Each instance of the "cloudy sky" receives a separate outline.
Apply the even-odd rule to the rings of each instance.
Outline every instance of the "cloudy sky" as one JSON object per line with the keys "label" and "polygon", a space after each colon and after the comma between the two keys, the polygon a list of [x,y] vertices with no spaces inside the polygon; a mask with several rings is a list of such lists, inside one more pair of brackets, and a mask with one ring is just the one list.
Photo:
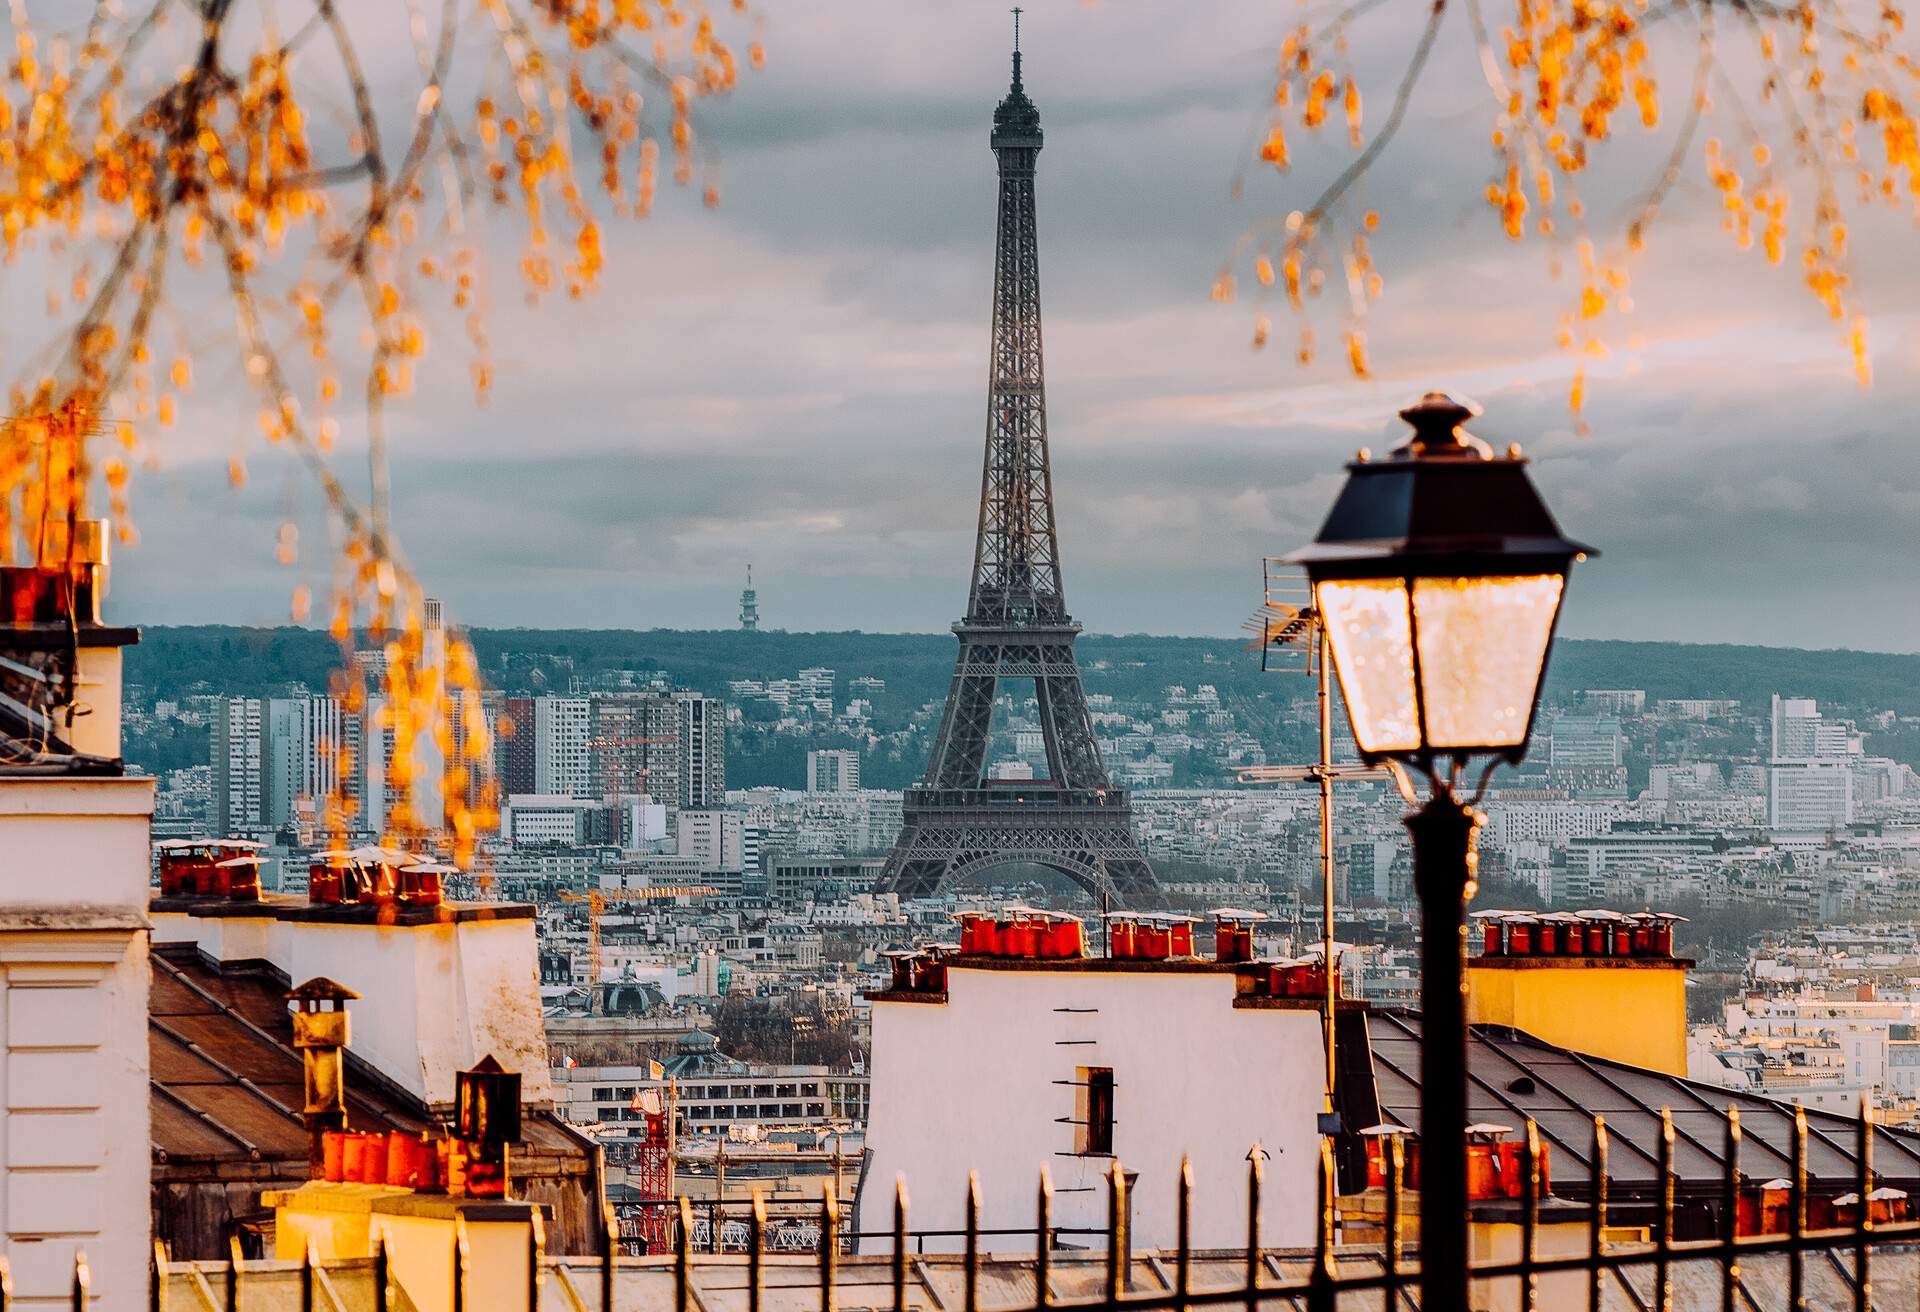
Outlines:
{"label": "cloudy sky", "polygon": [[[1258,601],[1261,557],[1310,539],[1354,447],[1393,445],[1393,410],[1435,386],[1477,398],[1487,410],[1475,430],[1498,446],[1522,441],[1564,529],[1604,550],[1575,580],[1565,624],[1576,635],[1920,651],[1920,445],[1915,444],[1916,234],[1897,217],[1861,230],[1860,302],[1873,316],[1875,388],[1860,389],[1839,337],[1796,282],[1723,237],[1696,155],[1635,275],[1635,315],[1589,386],[1589,435],[1574,434],[1565,399],[1572,362],[1554,349],[1556,314],[1578,288],[1550,277],[1548,246],[1509,244],[1486,208],[1488,95],[1461,22],[1444,36],[1408,125],[1364,187],[1387,291],[1368,319],[1376,378],[1356,383],[1333,350],[1301,369],[1283,308],[1266,352],[1249,349],[1257,302],[1213,303],[1207,289],[1244,228],[1302,204],[1350,156],[1340,131],[1285,176],[1253,168],[1240,201],[1229,185],[1250,154],[1292,4],[1033,1],[1024,25],[1028,85],[1047,132],[1038,181],[1050,420],[1069,606],[1090,631],[1231,635]],[[500,367],[489,405],[464,399],[460,356],[393,419],[404,550],[432,591],[471,625],[728,627],[750,563],[770,627],[935,631],[964,606],[982,439],[995,180],[986,130],[1008,78],[1005,6],[966,0],[765,0],[767,66],[703,121],[724,200],[711,212],[685,194],[607,233],[607,275],[586,302],[524,309],[507,286],[488,320]],[[249,442],[255,405],[235,378],[208,371],[176,440],[135,491],[143,543],[122,555],[115,604],[129,621],[278,623],[300,572],[273,563],[274,526],[288,514],[312,522],[312,495],[279,452],[252,450],[247,487],[226,488],[226,456]],[[1423,7],[1393,3],[1355,33],[1354,52],[1377,124]],[[1668,140],[1635,138],[1618,166],[1587,184],[1595,217],[1619,213]],[[1675,89],[1688,65],[1678,49],[1663,52]]]}

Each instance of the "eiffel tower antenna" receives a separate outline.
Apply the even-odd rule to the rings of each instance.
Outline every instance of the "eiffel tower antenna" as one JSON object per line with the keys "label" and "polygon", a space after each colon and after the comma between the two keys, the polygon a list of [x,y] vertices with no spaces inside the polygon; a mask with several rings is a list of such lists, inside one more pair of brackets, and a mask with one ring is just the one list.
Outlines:
{"label": "eiffel tower antenna", "polygon": [[[1054,511],[1045,403],[1035,201],[1035,166],[1043,141],[1038,110],[1023,89],[1017,35],[1011,87],[995,110],[990,142],[999,170],[987,425],[975,554],[966,615],[952,627],[960,643],[954,677],[925,776],[904,798],[904,827],[878,886],[907,898],[931,896],[951,884],[996,866],[1029,863],[1067,875],[1098,902],[1135,903],[1155,893],[1155,880],[1134,836],[1127,793],[1113,784],[1099,755],[1073,646],[1080,629],[1066,608]],[[994,708],[1003,680],[1030,680],[1046,758],[1047,777],[1024,781],[988,777]]]}

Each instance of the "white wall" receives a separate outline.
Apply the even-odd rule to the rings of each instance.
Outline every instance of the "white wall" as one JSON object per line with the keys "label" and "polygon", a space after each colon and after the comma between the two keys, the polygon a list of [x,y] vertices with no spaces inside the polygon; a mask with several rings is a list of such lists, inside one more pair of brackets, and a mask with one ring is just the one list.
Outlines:
{"label": "white wall", "polygon": [[[1133,1208],[1135,1247],[1171,1246],[1175,1237],[1174,1187],[1181,1154],[1189,1155],[1195,1172],[1192,1241],[1203,1248],[1245,1243],[1247,1153],[1257,1141],[1269,1153],[1261,1232],[1271,1245],[1305,1245],[1312,1239],[1323,1065],[1320,1022],[1314,1011],[1234,1009],[1234,977],[1226,971],[990,970],[953,967],[947,1003],[873,1003],[872,1101],[867,1142],[873,1153],[860,1198],[860,1228],[868,1232],[891,1227],[895,1175],[905,1172],[910,1196],[909,1228],[951,1229],[963,1225],[967,1171],[979,1170],[988,1228],[1032,1226],[1039,1168],[1049,1167],[1056,1190],[1055,1225],[1104,1227],[1108,1160],[1074,1155],[1076,1100],[1076,1067],[1103,1066],[1114,1069],[1114,1150],[1127,1171],[1138,1171]],[[1017,1251],[1019,1239],[997,1236],[993,1248]]]}
{"label": "white wall", "polygon": [[526,1101],[548,1101],[552,1096],[540,1003],[534,921],[530,919],[481,919],[418,925],[381,925],[370,921],[316,922],[280,918],[263,902],[260,915],[202,917],[183,912],[157,915],[155,935],[160,942],[195,942],[202,954],[214,961],[265,959],[296,985],[323,975],[363,996],[347,1006],[352,1018],[352,1051],[400,1087],[433,1105],[452,1102],[455,1073],[491,1053],[508,1069],[522,1073],[522,1096]]}
{"label": "white wall", "polygon": [[40,779],[0,778],[0,1093],[0,1226],[20,1308],[67,1306],[76,1248],[87,1252],[99,1307],[136,1307],[144,1305],[150,1229],[149,1063],[146,1024],[149,986],[146,919],[153,780],[140,778]]}

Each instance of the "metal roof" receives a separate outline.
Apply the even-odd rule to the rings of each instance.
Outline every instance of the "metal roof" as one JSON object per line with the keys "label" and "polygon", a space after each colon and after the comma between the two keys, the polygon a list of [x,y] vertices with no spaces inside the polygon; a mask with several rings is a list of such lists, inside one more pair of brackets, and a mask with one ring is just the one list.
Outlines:
{"label": "metal roof", "polygon": [[[1722,1179],[1727,1107],[1739,1109],[1742,1135],[1737,1167],[1753,1182],[1792,1174],[1794,1105],[1747,1091],[1719,1087],[1572,1051],[1506,1026],[1475,1025],[1469,1036],[1469,1117],[1517,1125],[1532,1116],[1549,1148],[1554,1193],[1583,1198],[1592,1151],[1592,1116],[1604,1116],[1609,1134],[1609,1190],[1651,1191],[1658,1173],[1661,1108],[1670,1109],[1675,1131],[1674,1166],[1677,1192],[1718,1192]],[[1421,1020],[1418,1012],[1382,1008],[1367,1015],[1381,1117],[1418,1130]],[[1855,1187],[1859,1124],[1857,1118],[1808,1108],[1807,1166],[1811,1193],[1838,1193]],[[1876,1125],[1872,1158],[1876,1179],[1909,1188],[1920,1187],[1920,1133]]]}
{"label": "metal roof", "polygon": [[[154,1183],[172,1201],[155,1207],[156,1233],[184,1256],[224,1252],[223,1218],[256,1207],[259,1188],[298,1185],[308,1177],[308,1134],[303,1120],[304,1078],[302,1059],[293,1047],[286,981],[266,972],[224,973],[191,951],[174,948],[152,952],[149,1015],[151,1131]],[[545,1111],[522,1117],[522,1143],[516,1148],[515,1173],[556,1207],[565,1233],[583,1229],[596,1168],[592,1142]],[[349,1048],[345,1087],[349,1125],[355,1129],[419,1133],[435,1126],[434,1112],[354,1058]],[[185,1206],[184,1195],[196,1189],[230,1192],[218,1208]]]}

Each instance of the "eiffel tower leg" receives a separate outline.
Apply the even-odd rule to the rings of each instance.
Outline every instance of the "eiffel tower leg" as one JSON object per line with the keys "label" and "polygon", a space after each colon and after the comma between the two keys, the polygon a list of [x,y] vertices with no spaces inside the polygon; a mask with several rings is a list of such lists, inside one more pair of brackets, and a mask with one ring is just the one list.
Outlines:
{"label": "eiffel tower leg", "polygon": [[997,682],[992,672],[977,673],[967,670],[969,653],[963,648],[960,664],[952,681],[948,702],[927,774],[929,785],[942,788],[975,788],[985,771]]}
{"label": "eiffel tower leg", "polygon": [[[1108,779],[1091,733],[1091,723],[1078,673],[1071,677],[1046,677],[1035,679],[1036,697],[1046,743],[1051,777],[1071,787],[1104,787]],[[1073,662],[1071,649],[1065,653],[1065,661]]]}

